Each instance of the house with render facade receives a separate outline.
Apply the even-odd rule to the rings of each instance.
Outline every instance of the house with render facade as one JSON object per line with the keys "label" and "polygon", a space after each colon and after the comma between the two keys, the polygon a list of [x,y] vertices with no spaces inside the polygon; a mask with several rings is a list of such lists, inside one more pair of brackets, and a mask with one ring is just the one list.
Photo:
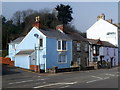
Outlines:
{"label": "house with render facade", "polygon": [[[120,36],[119,38],[120,34],[119,36],[120,32],[119,34],[119,28],[115,25],[112,23],[112,19],[108,20],[105,20],[105,15],[103,14],[97,17],[98,21],[96,21],[96,23],[91,26],[87,31],[87,38],[90,39],[99,39],[103,41],[106,41],[112,44],[117,47],[119,47],[120,45],[119,41],[120,43]],[[119,53],[118,55],[119,55],[118,57],[120,62],[120,60],[120,52],[116,51],[117,52]]]}
{"label": "house with render facade", "polygon": [[117,66],[118,64],[118,48],[112,44],[106,41],[102,41],[99,39],[88,39],[89,43],[89,66],[96,66],[94,67],[99,68],[108,67],[108,63],[109,63],[109,67]]}
{"label": "house with render facade", "polygon": [[58,28],[58,30],[49,30],[51,29],[46,30],[42,30],[39,18],[38,18],[34,24],[32,25],[33,27],[28,34],[24,37],[17,38],[17,39],[9,43],[9,56],[14,62],[15,60],[15,66],[18,67],[24,68],[29,70],[31,65],[35,65],[39,67],[37,68],[40,70],[45,70],[45,72],[49,69],[55,67],[55,66],[59,68],[69,68],[71,64],[72,58],[72,41],[62,30]]}

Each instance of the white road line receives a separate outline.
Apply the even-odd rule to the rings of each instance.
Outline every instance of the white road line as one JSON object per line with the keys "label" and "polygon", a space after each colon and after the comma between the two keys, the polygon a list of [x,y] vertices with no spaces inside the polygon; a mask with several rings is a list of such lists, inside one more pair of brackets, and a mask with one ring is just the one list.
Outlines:
{"label": "white road line", "polygon": [[107,73],[104,75],[115,76],[114,74],[109,74]]}
{"label": "white road line", "polygon": [[111,77],[105,77],[102,79],[109,79]]}
{"label": "white road line", "polygon": [[97,79],[85,82],[87,83],[91,83],[97,81],[105,79],[97,76],[90,76],[96,78],[97,78]]}
{"label": "white road line", "polygon": [[92,76],[92,77],[100,79],[104,79],[103,78],[96,76]]}
{"label": "white road line", "polygon": [[33,87],[34,88],[40,88],[52,86],[59,85],[63,85],[70,84],[74,84],[78,82],[65,83],[64,82],[62,83],[56,83],[45,85]]}
{"label": "white road line", "polygon": [[10,83],[7,84],[16,84],[28,82],[34,81],[38,81],[41,80],[42,81],[46,79],[38,79],[34,80],[30,80],[22,81]]}
{"label": "white road line", "polygon": [[97,81],[98,80],[90,80],[92,81],[88,81],[85,83],[89,83]]}
{"label": "white road line", "polygon": [[23,81],[11,83],[7,83],[10,84],[18,84],[19,83],[30,82],[34,80],[26,80],[28,81]]}
{"label": "white road line", "polygon": [[70,86],[68,84],[67,86],[59,87],[62,88],[66,88]]}

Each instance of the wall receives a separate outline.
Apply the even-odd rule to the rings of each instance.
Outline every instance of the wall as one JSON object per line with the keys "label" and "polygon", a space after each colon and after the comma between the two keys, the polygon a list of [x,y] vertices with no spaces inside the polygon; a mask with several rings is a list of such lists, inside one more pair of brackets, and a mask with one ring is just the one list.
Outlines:
{"label": "wall", "polygon": [[120,32],[119,34],[119,41],[118,52],[118,60],[120,63]]}
{"label": "wall", "polygon": [[[85,51],[85,44],[87,44],[89,46],[89,43],[81,41],[80,44],[80,51],[77,50],[77,45],[78,41],[73,41],[73,45],[72,43],[73,47],[73,56],[72,54],[73,58],[74,59],[72,59],[74,63],[74,66],[79,66],[79,64],[77,60],[77,58],[80,58],[80,64],[83,66],[87,66],[88,64],[88,60],[86,60],[90,58],[88,58],[89,54],[88,56],[89,49],[88,51]],[[88,48],[89,48],[90,47],[88,47]]]}
{"label": "wall", "polygon": [[[107,61],[107,58],[110,63],[110,58],[113,57],[115,58],[115,64],[113,61],[112,65],[114,66],[118,65],[118,48],[116,48],[104,47],[104,57],[105,55],[104,60]],[[107,56],[107,49],[108,48],[109,48],[108,52],[109,51]],[[115,57],[114,54],[114,48],[115,50]]]}
{"label": "wall", "polygon": [[13,62],[15,59],[16,50],[12,48],[12,45],[15,45],[15,49],[18,45],[17,43],[15,44],[16,43],[12,43],[10,44],[9,45],[9,53],[8,51],[9,56]]}
{"label": "wall", "polygon": [[[111,24],[104,20],[101,19],[98,21],[87,30],[87,38],[92,39],[99,39],[104,41],[108,41],[113,44],[117,46],[118,46],[118,28],[115,26]],[[106,34],[109,32],[114,32],[117,34],[111,38],[108,38]]]}
{"label": "wall", "polygon": [[25,68],[26,69],[30,69],[30,59],[29,55],[16,55],[15,60],[15,66],[18,67]]}
{"label": "wall", "polygon": [[[37,38],[33,35],[36,34],[38,34],[40,38],[43,38],[43,48],[40,50],[38,50],[38,47],[35,54],[36,56],[35,55],[36,59],[35,57],[36,60],[36,65],[40,65],[41,67],[39,68],[43,69],[44,68],[45,70],[45,59],[47,59],[43,57],[46,55],[46,36],[37,29],[38,28],[33,27],[31,30],[26,36],[20,43],[20,44],[16,46],[16,53],[20,52],[18,51],[27,50],[34,50],[36,46],[37,48],[39,45],[39,38]],[[9,44],[10,49],[8,50],[11,51],[11,46]],[[11,52],[14,57],[14,51]],[[34,55],[32,55],[32,58],[34,58]],[[35,63],[35,62],[31,62],[32,64]]]}
{"label": "wall", "polygon": [[57,50],[57,39],[51,38],[47,38],[46,45],[47,49],[46,50],[46,63],[47,69],[52,68],[55,66],[57,66],[59,68],[69,68],[71,64],[70,65],[72,58],[72,41],[67,41],[67,48],[68,46],[67,50],[66,55],[67,53],[67,63],[61,63],[63,64],[58,63],[58,57],[59,53],[62,53],[58,51]]}
{"label": "wall", "polygon": [[[35,49],[35,46],[39,46],[38,45],[39,40],[34,36],[34,34],[38,34],[40,38],[41,37],[45,39],[47,37],[41,33],[37,28],[33,27],[31,30],[21,42],[17,47],[17,50],[24,50],[31,49]],[[44,39],[44,44],[46,42]]]}

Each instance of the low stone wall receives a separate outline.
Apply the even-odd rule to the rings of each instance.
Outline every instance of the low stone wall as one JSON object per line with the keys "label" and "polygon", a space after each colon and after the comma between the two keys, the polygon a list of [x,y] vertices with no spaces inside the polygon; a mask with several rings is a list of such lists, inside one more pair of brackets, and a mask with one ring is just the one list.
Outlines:
{"label": "low stone wall", "polygon": [[58,67],[53,67],[53,69],[50,69],[46,71],[49,73],[54,73],[67,72],[79,71],[86,70],[94,70],[94,66],[87,66],[85,67],[74,67],[66,68],[62,68],[58,69]]}

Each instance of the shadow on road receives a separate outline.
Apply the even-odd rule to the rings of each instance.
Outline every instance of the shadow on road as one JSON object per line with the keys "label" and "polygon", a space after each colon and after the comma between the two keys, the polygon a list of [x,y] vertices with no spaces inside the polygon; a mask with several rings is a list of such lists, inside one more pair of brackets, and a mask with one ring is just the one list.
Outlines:
{"label": "shadow on road", "polygon": [[19,73],[21,72],[16,71],[15,67],[14,67],[7,65],[3,64],[2,67],[2,75],[6,75]]}

